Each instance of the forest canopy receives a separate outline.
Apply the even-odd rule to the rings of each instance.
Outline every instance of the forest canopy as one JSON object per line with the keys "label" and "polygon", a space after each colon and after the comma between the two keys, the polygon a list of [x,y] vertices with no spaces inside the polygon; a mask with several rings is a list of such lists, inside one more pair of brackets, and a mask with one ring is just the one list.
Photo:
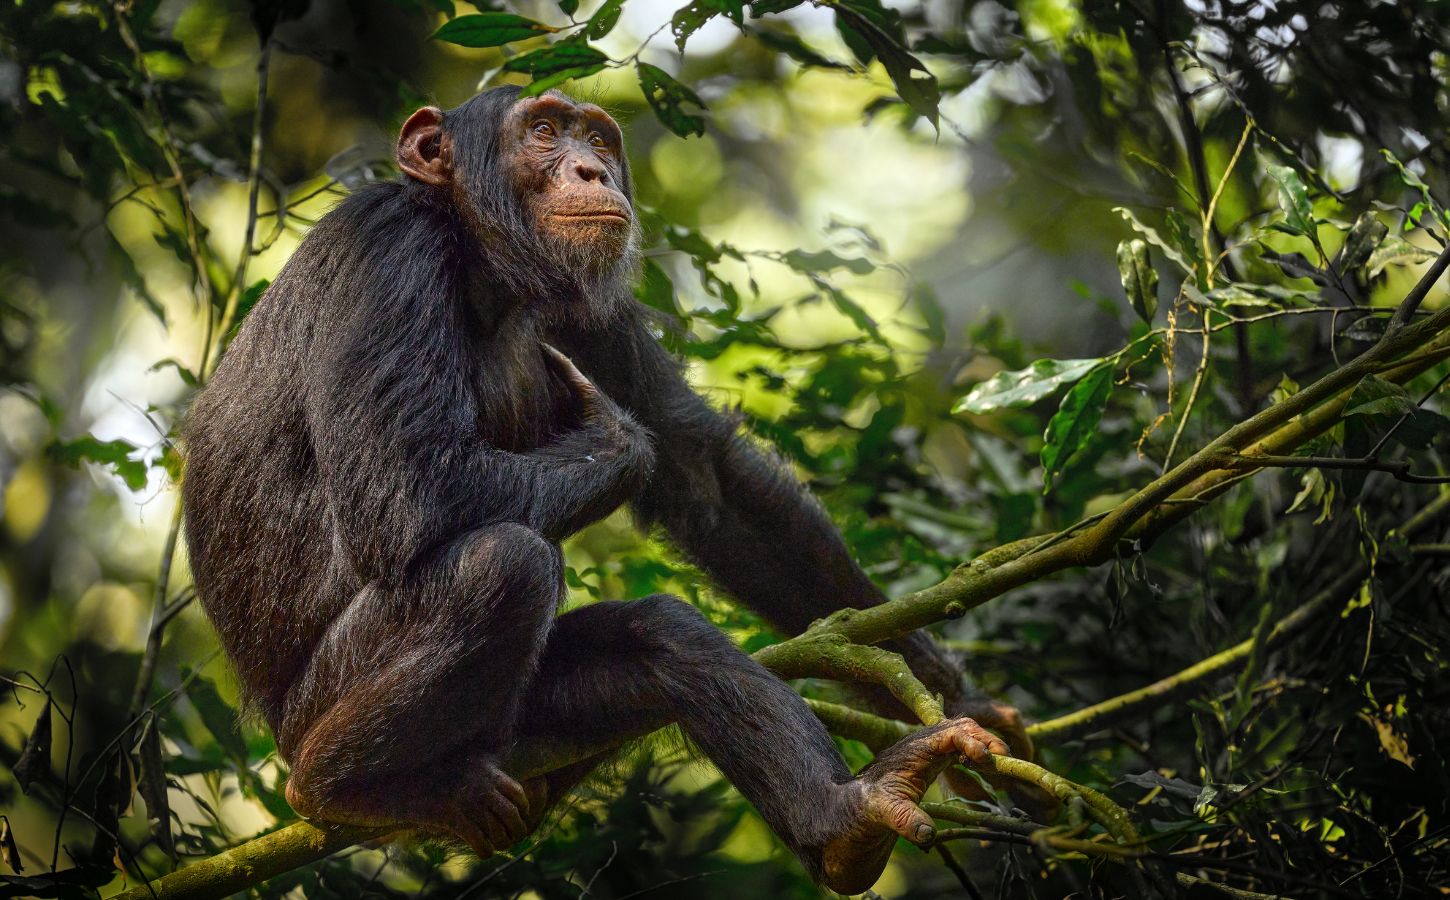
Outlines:
{"label": "forest canopy", "polygon": [[[259,298],[318,219],[359,187],[394,178],[397,129],[420,105],[454,106],[495,84],[564,92],[604,107],[623,127],[645,247],[634,291],[695,385],[807,481],[888,603],[784,636],[734,602],[656,534],[640,534],[621,511],[565,543],[568,608],[665,592],[680,596],[807,699],[854,769],[944,711],[900,658],[873,646],[923,627],[958,654],[973,686],[1025,716],[1038,756],[993,762],[991,800],[967,802],[938,787],[925,807],[939,823],[933,848],[900,843],[875,893],[895,897],[1377,897],[1442,895],[1450,885],[1450,776],[1444,764],[1450,612],[1450,305],[1441,277],[1450,262],[1450,5],[1441,3],[1171,2],[1164,0],[654,0],[17,2],[0,7],[0,775],[0,897],[822,897],[748,804],[668,728],[627,749],[512,851],[483,860],[436,842],[368,843],[378,834],[298,822],[272,734],[247,711],[191,582],[177,494],[187,466],[178,426]],[[851,682],[886,685],[916,719],[888,719],[860,704]],[[535,770],[576,761],[587,747],[529,748]],[[1011,785],[1035,785],[1050,802],[1027,804]]]}

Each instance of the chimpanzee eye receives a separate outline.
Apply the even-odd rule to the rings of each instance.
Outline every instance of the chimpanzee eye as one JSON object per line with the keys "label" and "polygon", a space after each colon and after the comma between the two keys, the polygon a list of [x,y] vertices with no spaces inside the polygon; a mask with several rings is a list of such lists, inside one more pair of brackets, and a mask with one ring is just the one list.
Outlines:
{"label": "chimpanzee eye", "polygon": [[601,149],[607,147],[607,142],[598,132],[590,133],[588,140],[591,146]]}
{"label": "chimpanzee eye", "polygon": [[556,135],[552,124],[545,120],[539,120],[533,124],[532,130],[535,135],[542,138],[552,138]]}

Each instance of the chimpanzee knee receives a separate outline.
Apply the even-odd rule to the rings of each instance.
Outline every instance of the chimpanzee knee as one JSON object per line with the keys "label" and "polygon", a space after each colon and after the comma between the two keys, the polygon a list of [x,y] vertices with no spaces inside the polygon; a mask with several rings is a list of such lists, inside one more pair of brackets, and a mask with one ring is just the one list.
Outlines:
{"label": "chimpanzee knee", "polygon": [[475,530],[457,541],[452,548],[453,572],[458,588],[465,599],[482,599],[498,595],[511,603],[546,602],[552,614],[563,594],[563,559],[559,547],[528,527],[513,523],[500,523]]}

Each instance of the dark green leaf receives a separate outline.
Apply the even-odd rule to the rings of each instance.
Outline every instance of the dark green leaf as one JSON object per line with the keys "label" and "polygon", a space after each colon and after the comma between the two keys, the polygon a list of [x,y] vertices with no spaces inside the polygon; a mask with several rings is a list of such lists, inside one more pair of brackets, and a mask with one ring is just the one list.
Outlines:
{"label": "dark green leaf", "polygon": [[[908,51],[900,34],[899,25],[893,28],[895,13],[888,14],[877,4],[854,0],[846,0],[835,7],[839,29],[859,59],[862,55],[859,43],[852,47],[854,41],[859,40],[880,60],[902,100],[936,127],[938,121],[939,87],[936,79],[924,65]],[[870,59],[861,59],[866,64]]]}
{"label": "dark green leaf", "polygon": [[248,758],[247,748],[239,730],[237,712],[221,698],[214,683],[205,677],[196,677],[187,684],[186,693],[208,730],[235,763],[245,766]]}
{"label": "dark green leaf", "polygon": [[1122,284],[1132,307],[1145,322],[1151,324],[1157,308],[1157,296],[1158,276],[1152,265],[1147,243],[1141,239],[1134,238],[1120,242],[1117,252],[1117,258]]}
{"label": "dark green leaf", "polygon": [[812,66],[822,68],[849,69],[847,65],[828,59],[803,44],[797,36],[780,31],[763,29],[756,29],[751,32],[760,42],[771,49],[782,53],[804,66]]}
{"label": "dark green leaf", "polygon": [[562,41],[508,60],[503,66],[506,71],[527,73],[538,78],[563,71],[593,66],[596,71],[609,61],[606,55],[587,44],[571,41]]}
{"label": "dark green leaf", "polygon": [[1415,405],[1403,387],[1374,375],[1369,375],[1360,381],[1346,405],[1344,416],[1395,414],[1399,415],[1414,409]]}
{"label": "dark green leaf", "polygon": [[499,12],[485,12],[457,17],[445,23],[432,35],[433,39],[468,47],[478,48],[498,46],[515,41],[524,40],[555,32],[557,28],[511,13]]}
{"label": "dark green leaf", "polygon": [[31,786],[35,781],[49,778],[51,773],[52,717],[52,703],[48,698],[12,771],[23,792],[28,794]]}
{"label": "dark green leaf", "polygon": [[703,111],[706,106],[693,91],[656,66],[638,61],[637,70],[642,90],[646,99],[657,117],[669,130],[682,137],[704,135],[705,125],[703,117],[685,111],[685,106],[692,106]]}
{"label": "dark green leaf", "polygon": [[152,714],[142,732],[138,746],[140,769],[138,788],[146,804],[148,818],[154,820],[153,833],[159,847],[173,859],[177,856],[171,826],[167,776],[164,765],[160,736],[156,723],[156,716]]}
{"label": "dark green leaf", "polygon": [[1076,453],[1088,444],[1094,435],[1112,392],[1114,369],[1111,365],[1103,365],[1092,370],[1068,392],[1057,412],[1049,422],[1045,435],[1045,442],[1041,452],[1044,492],[1051,486],[1054,480]]}
{"label": "dark green leaf", "polygon": [[783,12],[803,4],[806,0],[754,0],[750,5],[752,17],[759,18],[770,14]]}
{"label": "dark green leaf", "polygon": [[1346,237],[1337,262],[1337,267],[1340,272],[1351,272],[1365,265],[1370,259],[1372,254],[1384,240],[1388,233],[1388,227],[1372,212],[1365,212],[1356,221]]}
{"label": "dark green leaf", "polygon": [[673,285],[669,277],[659,265],[652,260],[646,258],[643,262],[641,279],[635,289],[635,295],[643,304],[664,314],[677,322],[683,321],[684,316],[676,300]]}
{"label": "dark green leaf", "polygon": [[578,9],[579,4],[579,0],[558,0],[558,6],[564,14],[572,18],[575,13]]}
{"label": "dark green leaf", "polygon": [[623,5],[623,0],[606,0],[593,15],[585,28],[585,35],[591,39],[600,39],[612,31],[620,16]]}

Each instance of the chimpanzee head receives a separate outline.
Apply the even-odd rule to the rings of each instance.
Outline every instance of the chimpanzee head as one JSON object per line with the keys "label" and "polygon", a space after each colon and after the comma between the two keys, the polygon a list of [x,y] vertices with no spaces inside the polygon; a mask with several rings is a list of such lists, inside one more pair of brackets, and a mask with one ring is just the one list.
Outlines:
{"label": "chimpanzee head", "polygon": [[599,106],[577,102],[556,90],[523,99],[517,86],[492,89],[447,112],[431,107],[418,110],[403,124],[396,155],[404,175],[443,194],[482,239],[484,252],[500,277],[527,294],[558,292],[561,279],[578,288],[583,300],[599,302],[602,294],[615,294],[634,272],[639,239],[628,166],[618,124]]}

